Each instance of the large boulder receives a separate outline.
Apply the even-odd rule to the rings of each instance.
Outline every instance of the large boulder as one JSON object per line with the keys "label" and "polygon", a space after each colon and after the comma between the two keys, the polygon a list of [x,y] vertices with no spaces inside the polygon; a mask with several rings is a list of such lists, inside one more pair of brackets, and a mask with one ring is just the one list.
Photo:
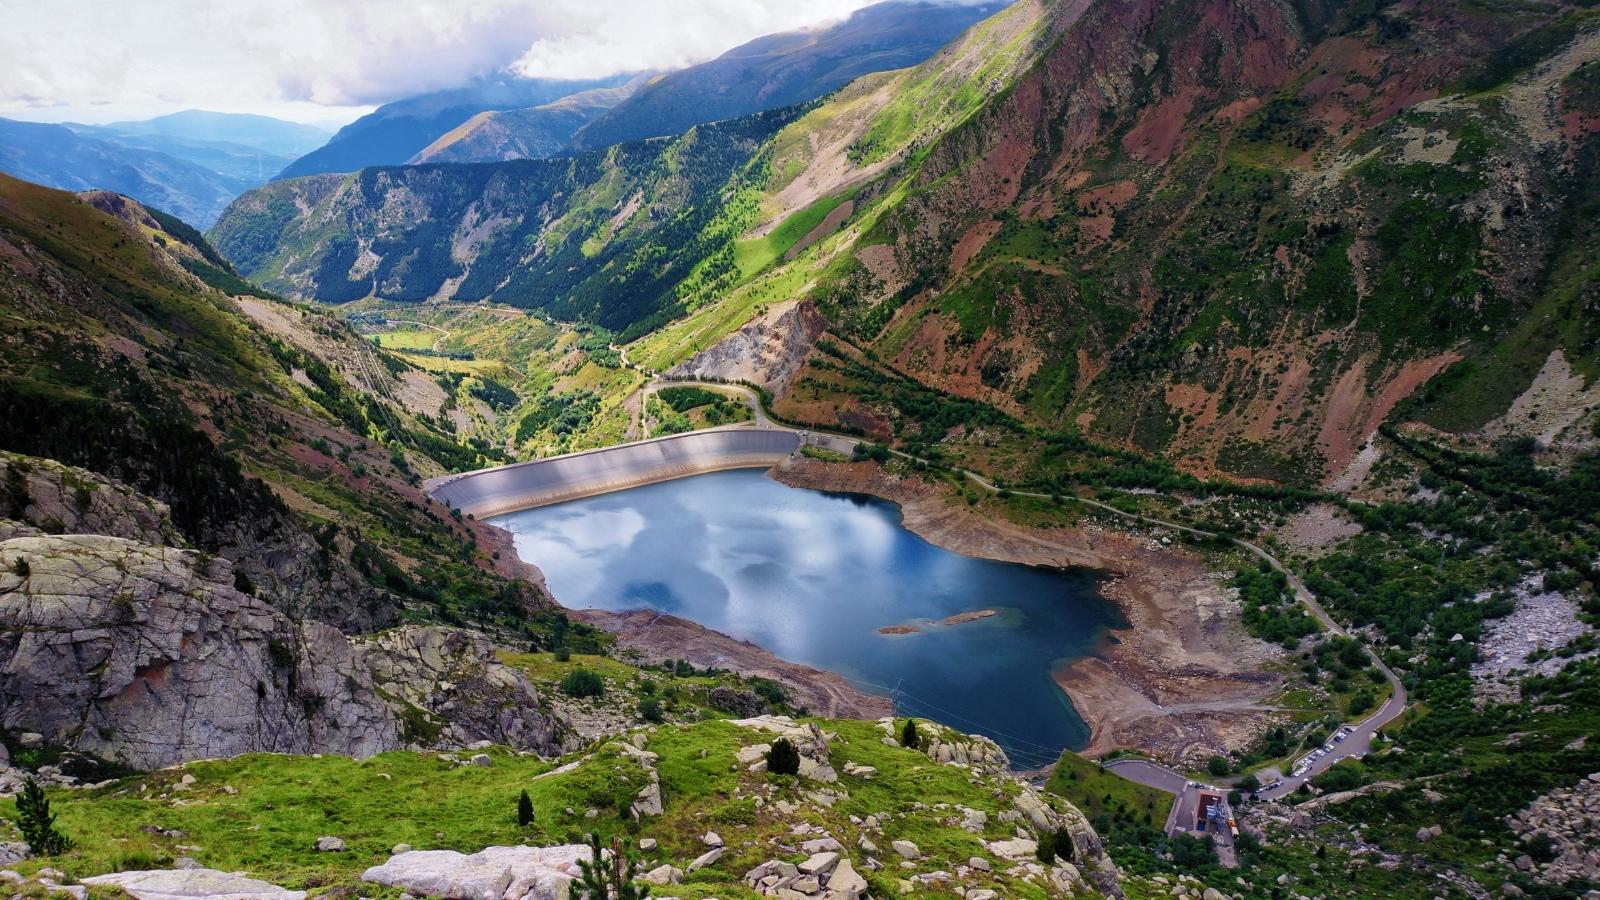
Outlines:
{"label": "large boulder", "polygon": [[582,875],[577,861],[590,859],[591,849],[575,844],[546,847],[490,847],[470,855],[448,850],[412,851],[392,856],[386,863],[367,869],[361,877],[363,881],[399,888],[412,895],[436,897],[452,900],[567,900],[570,884]]}
{"label": "large boulder", "polygon": [[86,878],[83,883],[90,886],[119,888],[135,900],[258,900],[305,900],[307,891],[291,891],[280,886],[234,873],[228,873],[206,868],[194,869],[126,871]]}
{"label": "large boulder", "polygon": [[236,588],[232,565],[223,558],[116,537],[89,535],[33,535],[0,540],[0,727],[16,732],[40,732],[48,742],[146,770],[197,758],[224,757],[253,751],[334,752],[362,757],[412,744],[459,745],[481,738],[546,753],[564,750],[556,720],[539,711],[539,693],[525,677],[495,660],[492,643],[477,633],[442,628],[407,627],[353,639],[327,624],[292,620],[266,602]]}

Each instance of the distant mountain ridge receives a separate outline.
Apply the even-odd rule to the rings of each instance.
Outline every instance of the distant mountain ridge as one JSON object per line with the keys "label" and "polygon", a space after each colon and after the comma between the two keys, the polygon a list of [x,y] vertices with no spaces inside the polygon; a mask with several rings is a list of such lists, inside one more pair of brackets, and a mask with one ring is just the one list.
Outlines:
{"label": "distant mountain ridge", "polygon": [[625,101],[581,129],[573,140],[573,149],[591,149],[640,138],[678,134],[695,125],[807,101],[820,97],[864,74],[901,68],[922,62],[970,26],[1004,8],[1010,0],[970,4],[891,0],[864,7],[839,23],[765,36],[736,47],[716,59],[655,78]]}
{"label": "distant mountain ridge", "polygon": [[210,227],[235,196],[259,182],[228,175],[162,151],[83,135],[66,126],[0,119],[0,170],[24,180],[68,190],[104,189],[121,193],[168,212],[200,228]]}
{"label": "distant mountain ridge", "polygon": [[645,76],[639,76],[620,86],[583,91],[540,106],[509,110],[492,110],[479,113],[433,142],[408,160],[408,164],[493,162],[519,159],[535,159],[558,155],[565,149],[578,129],[631,96],[645,81]]}
{"label": "distant mountain ridge", "polygon": [[259,115],[191,109],[143,120],[114,122],[99,126],[68,125],[78,131],[164,138],[179,141],[243,146],[279,156],[296,156],[312,151],[328,141],[332,132],[315,126]]}
{"label": "distant mountain ridge", "polygon": [[628,82],[634,75],[627,73],[602,78],[582,80],[528,79],[500,76],[482,78],[466,86],[433,92],[388,103],[339,130],[325,145],[295,160],[278,174],[279,179],[326,173],[355,171],[372,166],[402,164],[474,116],[484,112],[536,107],[596,88],[613,88]]}

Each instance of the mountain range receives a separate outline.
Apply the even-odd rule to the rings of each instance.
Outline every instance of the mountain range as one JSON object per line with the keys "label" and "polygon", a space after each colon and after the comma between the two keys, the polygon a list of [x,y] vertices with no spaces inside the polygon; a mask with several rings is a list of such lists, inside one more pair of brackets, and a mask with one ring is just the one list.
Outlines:
{"label": "mountain range", "polygon": [[835,23],[762,37],[730,50],[715,59],[653,78],[630,96],[580,129],[572,141],[573,149],[591,149],[642,138],[678,134],[698,124],[813,100],[864,74],[901,68],[921,62],[967,28],[1004,7],[1004,2],[964,3],[891,0],[866,6]]}
{"label": "mountain range", "polygon": [[[296,163],[336,166],[382,153],[389,163],[280,178],[242,193],[204,234],[165,210],[109,190],[65,192],[0,175],[0,788],[0,857],[25,895],[124,888],[130,896],[618,896],[880,898],[1590,897],[1600,891],[1600,562],[1600,8],[1585,0],[1017,0],[968,25],[916,63],[887,69],[865,32],[916,43],[920,25],[879,5],[833,27],[761,40],[704,68],[588,83],[492,83],[395,104]],[[884,565],[885,527],[984,562],[1062,569],[1105,602],[1082,652],[1021,672],[1009,636],[1058,637],[1002,595],[941,620],[882,614],[872,652],[954,647],[952,672],[989,688],[1019,674],[1081,718],[1083,742],[968,735],[916,676],[821,672],[671,614],[664,564],[713,600],[735,579],[759,592],[748,615],[831,638],[851,626],[795,604],[786,585],[809,566]],[[781,556],[751,555],[751,517],[710,479],[678,485],[716,528],[653,528],[624,458],[659,460],[665,478],[699,470],[683,448],[745,442],[794,447],[765,477],[845,503],[894,503],[870,528],[841,528],[819,555],[808,518],[774,500]],[[583,469],[594,493],[552,508],[545,550],[444,501]],[[534,564],[557,554],[581,572],[605,545],[637,610],[566,610]],[[175,157],[54,126],[23,140],[109,174],[115,153]],[[952,592],[933,562],[878,594]],[[874,69],[823,89],[858,60],[826,51],[845,42]],[[804,91],[753,93],[732,72]],[[971,628],[996,644],[943,643]]]}
{"label": "mountain range", "polygon": [[537,107],[589,90],[614,88],[627,83],[633,76],[622,74],[605,78],[584,80],[528,79],[503,75],[482,77],[465,86],[437,91],[388,103],[340,129],[326,144],[288,164],[276,177],[285,178],[333,172],[351,172],[365,167],[402,164],[479,113]]}
{"label": "mountain range", "polygon": [[[586,317],[634,335],[709,303],[722,330],[763,297],[811,299],[841,335],[926,383],[1053,428],[1070,428],[1234,476],[1315,480],[1339,473],[1390,411],[1447,367],[1452,371],[1409,401],[1440,427],[1478,427],[1507,405],[1558,349],[1573,366],[1589,366],[1598,349],[1582,324],[1595,235],[1587,225],[1590,16],[1553,2],[1511,20],[1434,7],[1355,12],[1339,4],[1308,5],[1292,13],[1272,4],[1219,0],[1204,10],[1215,29],[1184,28],[1170,3],[1019,3],[990,18],[915,69],[864,76],[815,107],[717,125],[756,144],[656,182],[569,193],[562,178],[604,164],[609,152],[539,167],[550,193],[502,190],[535,169],[397,169],[314,183],[280,182],[242,197],[212,234],[246,274],[297,297],[494,298]],[[814,401],[839,404],[883,438],[892,435],[893,413],[825,392]],[[669,332],[680,349],[722,337],[692,318]],[[420,223],[382,215],[400,202],[431,209]],[[693,238],[631,243],[670,224]],[[1264,367],[1294,374],[1288,384],[1252,375]],[[639,212],[669,197],[671,214]],[[642,245],[658,264],[635,267]],[[703,127],[677,140],[698,147]]]}

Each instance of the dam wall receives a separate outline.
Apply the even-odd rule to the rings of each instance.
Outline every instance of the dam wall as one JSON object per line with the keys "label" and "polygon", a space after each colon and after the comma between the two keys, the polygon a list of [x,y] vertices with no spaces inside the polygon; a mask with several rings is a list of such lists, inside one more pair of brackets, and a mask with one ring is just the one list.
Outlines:
{"label": "dam wall", "polygon": [[482,518],[703,473],[740,468],[766,468],[783,461],[801,446],[802,435],[785,429],[738,426],[686,433],[449,476],[427,483],[428,494],[463,513]]}

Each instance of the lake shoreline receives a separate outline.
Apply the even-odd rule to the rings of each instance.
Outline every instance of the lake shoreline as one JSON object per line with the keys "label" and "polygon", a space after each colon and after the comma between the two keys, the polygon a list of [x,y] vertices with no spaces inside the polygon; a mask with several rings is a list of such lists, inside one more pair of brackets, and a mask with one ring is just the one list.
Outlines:
{"label": "lake shoreline", "polygon": [[1098,593],[1120,610],[1127,626],[1111,629],[1097,652],[1058,667],[1051,675],[1092,731],[1083,755],[1100,756],[1118,749],[1136,749],[1175,764],[1200,764],[1212,754],[1238,749],[1270,726],[1271,713],[1259,705],[1280,687],[1282,679],[1266,670],[1281,654],[1273,646],[1246,636],[1239,620],[1239,607],[1199,558],[1131,533],[1094,527],[1039,529],[989,517],[969,508],[948,485],[922,478],[897,476],[872,463],[834,463],[795,457],[768,471],[768,477],[791,487],[871,496],[897,504],[905,528],[935,545],[963,555],[1034,566],[1091,569],[1111,576]]}

